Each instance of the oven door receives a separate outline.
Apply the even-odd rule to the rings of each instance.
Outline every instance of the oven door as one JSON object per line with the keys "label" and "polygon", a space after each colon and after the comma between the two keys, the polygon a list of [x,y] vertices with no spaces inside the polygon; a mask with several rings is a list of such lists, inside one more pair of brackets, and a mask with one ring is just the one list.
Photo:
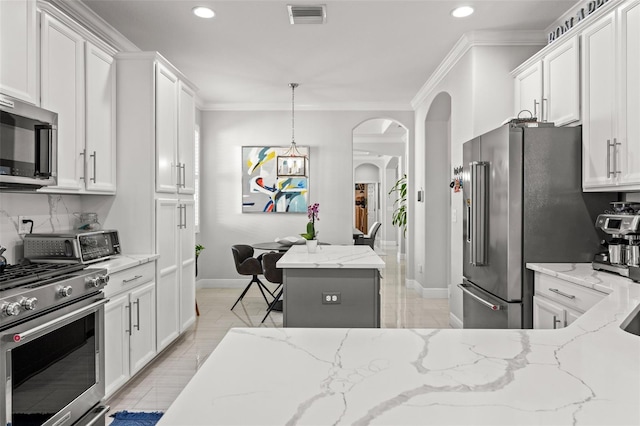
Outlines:
{"label": "oven door", "polygon": [[0,352],[0,378],[4,384],[0,404],[0,417],[3,425],[19,426],[24,425],[72,425],[99,403],[104,396],[104,305],[109,300],[95,295],[2,331],[0,337],[2,348]]}

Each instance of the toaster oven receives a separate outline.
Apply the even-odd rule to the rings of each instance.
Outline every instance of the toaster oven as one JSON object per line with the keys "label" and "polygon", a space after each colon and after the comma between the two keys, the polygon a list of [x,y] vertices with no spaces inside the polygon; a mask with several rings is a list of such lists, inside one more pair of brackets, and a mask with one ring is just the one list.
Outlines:
{"label": "toaster oven", "polygon": [[98,262],[119,254],[121,250],[117,230],[100,230],[98,231],[73,231],[68,233],[30,234],[25,235],[24,244],[24,258],[34,262],[65,263],[80,263],[84,264]]}

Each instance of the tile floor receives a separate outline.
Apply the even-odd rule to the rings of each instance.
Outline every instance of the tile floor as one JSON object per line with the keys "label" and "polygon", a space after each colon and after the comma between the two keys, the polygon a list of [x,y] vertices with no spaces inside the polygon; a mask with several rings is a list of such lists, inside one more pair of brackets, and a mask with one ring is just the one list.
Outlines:
{"label": "tile floor", "polygon": [[[138,411],[162,411],[166,410],[231,327],[282,327],[282,312],[273,312],[264,324],[259,324],[265,313],[265,303],[258,290],[254,286],[232,312],[230,308],[240,293],[241,289],[199,289],[196,294],[200,312],[195,324],[126,385],[106,402],[111,406],[110,414],[119,410]],[[424,299],[415,291],[404,286],[404,261],[398,262],[396,247],[385,247],[384,251],[376,249],[385,261],[386,265],[381,282],[381,305],[382,326],[386,328],[449,328],[448,321],[449,311],[447,299]]]}

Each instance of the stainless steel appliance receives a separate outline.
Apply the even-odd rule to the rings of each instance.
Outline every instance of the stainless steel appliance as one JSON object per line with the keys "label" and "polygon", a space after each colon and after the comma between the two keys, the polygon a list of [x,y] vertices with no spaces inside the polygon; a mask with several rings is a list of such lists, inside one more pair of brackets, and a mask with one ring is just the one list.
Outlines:
{"label": "stainless steel appliance", "polygon": [[468,328],[531,328],[533,324],[532,304],[533,298],[533,272],[525,268],[527,262],[590,262],[599,247],[599,236],[593,225],[596,216],[616,194],[582,193],[581,164],[581,127],[524,127],[505,125],[465,143],[463,147],[463,163],[464,228],[463,283],[458,285],[463,291],[463,327]]}
{"label": "stainless steel appliance", "polygon": [[607,251],[596,254],[592,263],[593,268],[597,270],[605,270],[629,277],[630,271],[640,265],[640,203],[628,202],[611,202],[611,208],[598,216],[594,225],[608,235],[608,241],[604,241]]}
{"label": "stainless steel appliance", "polygon": [[17,190],[36,189],[44,186],[56,184],[57,126],[58,114],[4,95],[0,95],[0,190]]}
{"label": "stainless steel appliance", "polygon": [[39,234],[26,234],[24,240],[24,257],[33,262],[85,263],[83,264],[98,262],[122,253],[117,230],[79,231],[65,233]]}
{"label": "stainless steel appliance", "polygon": [[77,264],[42,264],[8,265],[0,275],[0,383],[0,424],[14,426],[40,424],[49,425],[94,424],[103,422],[107,407],[100,405],[105,394],[104,371],[104,306],[107,301],[102,290],[108,279],[105,269],[84,269],[85,265]]}

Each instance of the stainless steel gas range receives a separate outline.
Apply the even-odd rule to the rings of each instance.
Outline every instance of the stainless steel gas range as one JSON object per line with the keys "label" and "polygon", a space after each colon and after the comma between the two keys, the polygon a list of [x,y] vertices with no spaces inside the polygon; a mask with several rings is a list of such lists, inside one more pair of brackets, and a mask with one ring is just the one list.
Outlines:
{"label": "stainless steel gas range", "polygon": [[0,424],[14,426],[39,424],[56,426],[77,424],[88,425],[104,424],[104,418],[108,408],[101,405],[104,394],[104,306],[107,301],[102,291],[108,279],[105,269],[87,269],[81,264],[39,264],[9,265],[0,275],[0,372]]}

